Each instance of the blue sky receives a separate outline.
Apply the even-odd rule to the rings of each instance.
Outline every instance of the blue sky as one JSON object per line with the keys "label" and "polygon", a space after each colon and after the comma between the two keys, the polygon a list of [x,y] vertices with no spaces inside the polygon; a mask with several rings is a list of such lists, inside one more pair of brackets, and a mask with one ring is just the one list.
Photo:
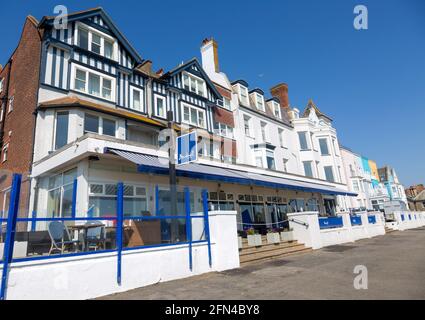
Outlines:
{"label": "blue sky", "polygon": [[[327,0],[245,1],[219,0],[213,1],[125,1],[77,1],[33,1],[15,0],[2,3],[0,62],[4,64],[17,43],[25,16],[31,14],[40,20],[43,15],[51,15],[55,5],[64,4],[72,11],[101,6],[107,11],[121,30],[144,58],[153,60],[155,68],[170,69],[182,61],[200,56],[199,47],[203,38],[212,36],[219,42],[220,67],[232,79],[244,79],[253,87],[257,86],[268,92],[269,88],[280,82],[288,82],[291,105],[303,109],[309,98],[313,99],[321,110],[333,118],[341,143],[361,154],[377,161],[378,166],[389,165],[395,167],[399,177],[405,185],[416,183],[425,183],[425,151],[424,145],[425,99],[425,0]],[[353,10],[356,4],[366,5],[369,11],[369,30],[356,31],[353,27]]]}

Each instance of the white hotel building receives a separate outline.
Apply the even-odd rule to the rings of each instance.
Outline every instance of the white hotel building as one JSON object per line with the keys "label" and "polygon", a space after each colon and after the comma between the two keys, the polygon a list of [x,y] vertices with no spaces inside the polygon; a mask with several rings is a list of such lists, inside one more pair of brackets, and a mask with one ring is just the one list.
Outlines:
{"label": "white hotel building", "polygon": [[[45,17],[38,26],[43,32],[40,74],[36,111],[34,153],[31,173],[30,212],[35,211],[38,217],[71,216],[73,182],[77,181],[76,215],[82,217],[89,215],[102,217],[115,215],[116,184],[122,180],[126,185],[125,214],[131,216],[160,214],[169,210],[168,169],[158,158],[168,158],[168,151],[161,149],[161,131],[167,127],[166,111],[173,111],[176,131],[197,130],[199,138],[199,159],[197,163],[179,167],[177,171],[179,188],[191,187],[193,211],[202,211],[200,197],[201,188],[208,188],[210,208],[237,209],[240,221],[244,221],[243,214],[253,223],[266,224],[284,220],[287,212],[316,210],[324,215],[347,209],[344,196],[352,194],[347,188],[342,166],[337,134],[330,118],[325,115],[310,101],[303,114],[289,106],[286,84],[273,87],[271,97],[259,88],[251,89],[245,80],[231,81],[219,69],[216,42],[212,40],[205,40],[201,48],[202,64],[193,59],[165,73],[151,71],[152,63],[140,56],[103,10],[99,8],[68,15],[68,29],[56,30],[53,26],[54,17]],[[159,209],[154,205],[157,201],[163,206]]]}

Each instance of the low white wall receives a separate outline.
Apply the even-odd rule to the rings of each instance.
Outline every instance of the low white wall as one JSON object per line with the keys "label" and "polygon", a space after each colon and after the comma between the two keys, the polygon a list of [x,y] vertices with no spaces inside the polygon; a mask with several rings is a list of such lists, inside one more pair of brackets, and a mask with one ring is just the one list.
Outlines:
{"label": "low white wall", "polygon": [[[395,211],[394,214],[397,226],[396,229],[401,230],[401,231],[420,227],[425,226],[425,212],[407,211]],[[402,215],[404,215],[404,220],[402,219]],[[410,214],[410,218],[409,220],[409,216]]]}
{"label": "low white wall", "polygon": [[239,267],[239,256],[237,240],[236,217],[236,211],[227,211],[223,212],[209,212],[212,256],[212,266],[209,265],[208,248],[206,243],[193,244],[193,271],[189,267],[189,249],[187,244],[183,245],[161,247],[124,251],[122,257],[122,285],[117,285],[117,253],[103,253],[99,254],[66,258],[31,261],[12,264],[9,276],[7,295],[7,299],[88,299],[129,290],[161,282],[184,278],[208,272],[228,270]]}
{"label": "low white wall", "polygon": [[[343,221],[343,227],[339,228],[324,229],[320,229],[318,214],[317,212],[304,212],[302,213],[298,213],[288,214],[290,226],[294,231],[294,236],[296,240],[314,249],[318,249],[323,247],[357,241],[355,240],[363,239],[385,234],[385,221],[382,213],[374,213],[376,220],[375,224],[369,223],[368,217],[368,213],[364,212],[356,214],[361,217],[362,225],[356,226],[352,226],[349,213],[341,213],[340,215]],[[308,224],[308,226],[304,225],[301,222]]]}

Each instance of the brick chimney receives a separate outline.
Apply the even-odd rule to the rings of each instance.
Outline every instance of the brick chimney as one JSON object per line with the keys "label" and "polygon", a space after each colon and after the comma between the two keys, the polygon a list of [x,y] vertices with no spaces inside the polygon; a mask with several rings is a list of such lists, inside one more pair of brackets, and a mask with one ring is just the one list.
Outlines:
{"label": "brick chimney", "polygon": [[281,83],[271,88],[270,91],[272,96],[277,98],[280,100],[281,106],[284,109],[288,112],[290,109],[289,99],[288,92],[288,85],[284,83]]}
{"label": "brick chimney", "polygon": [[219,67],[218,52],[218,45],[216,41],[212,38],[209,39],[207,38],[203,40],[201,48],[202,63],[202,67],[207,71],[219,73],[220,71]]}

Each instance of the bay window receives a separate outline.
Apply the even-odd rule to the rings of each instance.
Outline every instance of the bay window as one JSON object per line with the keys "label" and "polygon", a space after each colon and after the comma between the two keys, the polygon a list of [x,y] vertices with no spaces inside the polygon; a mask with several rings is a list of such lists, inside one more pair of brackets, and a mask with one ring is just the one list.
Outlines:
{"label": "bay window", "polygon": [[106,135],[114,137],[116,136],[116,121],[109,119],[86,113],[85,115],[84,122],[84,133],[96,133],[102,135]]}
{"label": "bay window", "polygon": [[300,147],[301,150],[309,150],[308,146],[307,137],[307,133],[305,132],[298,132]]}
{"label": "bay window", "polygon": [[305,176],[308,177],[312,177],[313,179],[314,175],[313,177],[312,162],[310,161],[304,161],[303,163]]}
{"label": "bay window", "polygon": [[203,128],[207,127],[206,126],[205,111],[189,105],[187,104],[183,104],[183,122],[191,125]]}
{"label": "bay window", "polygon": [[87,94],[105,99],[110,101],[114,101],[114,93],[115,79],[94,71],[90,71],[89,69],[78,66],[74,66],[74,74],[73,89]]}
{"label": "bay window", "polygon": [[333,171],[333,167],[331,166],[325,166],[324,168],[325,176],[326,180],[331,182],[335,182]]}

